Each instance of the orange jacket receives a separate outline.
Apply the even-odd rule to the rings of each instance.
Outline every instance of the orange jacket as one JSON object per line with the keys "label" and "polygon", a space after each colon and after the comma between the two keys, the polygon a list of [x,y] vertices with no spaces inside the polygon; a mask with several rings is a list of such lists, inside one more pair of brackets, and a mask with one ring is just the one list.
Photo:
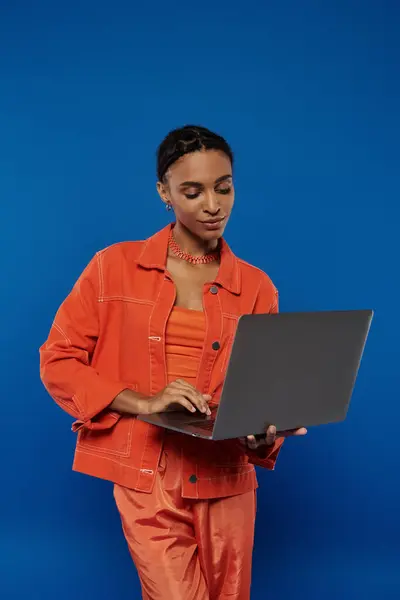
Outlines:
{"label": "orange jacket", "polygon": [[[151,492],[157,470],[165,433],[163,429],[144,423],[134,417],[122,416],[109,409],[110,402],[124,389],[128,388],[152,396],[167,385],[164,340],[166,324],[175,300],[175,286],[165,269],[170,225],[146,240],[116,244],[98,253],[86,268],[71,292],[58,311],[47,341],[40,349],[41,378],[49,393],[60,406],[77,420],[72,427],[78,434],[73,470],[105,479],[139,491]],[[239,316],[243,314],[278,312],[278,294],[268,276],[258,269],[238,259],[223,240],[220,266],[217,279],[204,286],[203,304],[207,323],[204,349],[199,368],[197,387],[201,392],[211,394],[214,403],[218,403]],[[273,469],[282,441],[257,451],[247,451],[235,440],[215,442],[182,435],[182,492],[184,497],[197,498],[221,497],[245,492],[257,487],[254,464]]]}

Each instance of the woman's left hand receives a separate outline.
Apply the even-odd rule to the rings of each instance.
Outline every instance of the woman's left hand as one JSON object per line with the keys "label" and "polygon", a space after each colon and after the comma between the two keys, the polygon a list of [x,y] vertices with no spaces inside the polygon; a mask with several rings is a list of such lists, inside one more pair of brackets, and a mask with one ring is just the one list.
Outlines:
{"label": "woman's left hand", "polygon": [[297,429],[282,431],[277,432],[277,431],[275,426],[269,426],[267,429],[265,434],[261,435],[250,435],[245,438],[240,438],[241,443],[246,446],[251,450],[255,450],[261,446],[265,445],[270,446],[274,444],[277,438],[281,437],[302,436],[307,435],[307,429],[303,427]]}

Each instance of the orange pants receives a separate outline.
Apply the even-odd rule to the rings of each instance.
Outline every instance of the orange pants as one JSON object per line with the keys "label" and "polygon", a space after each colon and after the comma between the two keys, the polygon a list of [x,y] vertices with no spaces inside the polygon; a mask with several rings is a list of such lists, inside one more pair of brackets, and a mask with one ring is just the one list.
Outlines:
{"label": "orange pants", "polygon": [[125,536],[140,578],[144,600],[250,600],[251,569],[256,505],[256,492],[250,492],[228,498],[205,500],[189,500],[181,497],[181,479],[180,456],[168,443],[163,453],[153,492],[149,494],[114,485],[114,496],[120,513]]}

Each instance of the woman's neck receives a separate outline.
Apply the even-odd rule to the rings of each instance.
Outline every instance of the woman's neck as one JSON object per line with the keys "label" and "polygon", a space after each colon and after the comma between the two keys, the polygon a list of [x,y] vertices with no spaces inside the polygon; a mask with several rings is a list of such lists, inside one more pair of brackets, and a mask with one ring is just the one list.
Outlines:
{"label": "woman's neck", "polygon": [[216,250],[218,246],[218,239],[207,241],[203,240],[194,235],[178,221],[174,226],[173,233],[176,242],[183,251],[193,256],[203,256],[208,253]]}

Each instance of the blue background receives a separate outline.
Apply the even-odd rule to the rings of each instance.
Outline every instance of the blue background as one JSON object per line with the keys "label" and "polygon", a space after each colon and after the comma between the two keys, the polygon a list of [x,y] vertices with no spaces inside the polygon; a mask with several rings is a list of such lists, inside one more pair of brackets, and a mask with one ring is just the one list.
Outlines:
{"label": "blue background", "polygon": [[396,1],[271,1],[176,3],[90,2],[17,2],[2,0],[0,7],[0,69],[1,377],[2,384],[0,598],[82,599],[140,598],[139,586],[121,531],[109,484],[70,472],[75,437],[70,431],[70,420],[50,399],[39,381],[38,348],[45,339],[57,308],[94,252],[116,241],[146,237],[164,225],[168,218],[155,192],[155,149],[170,128],[192,122],[214,128],[227,137],[236,152],[237,205],[226,237],[237,254],[267,271],[280,290],[282,310],[374,308],[376,313],[347,422],[312,430],[306,439],[288,441],[275,473],[261,472],[252,598],[385,599],[400,598],[399,373],[399,267],[400,8]]}

